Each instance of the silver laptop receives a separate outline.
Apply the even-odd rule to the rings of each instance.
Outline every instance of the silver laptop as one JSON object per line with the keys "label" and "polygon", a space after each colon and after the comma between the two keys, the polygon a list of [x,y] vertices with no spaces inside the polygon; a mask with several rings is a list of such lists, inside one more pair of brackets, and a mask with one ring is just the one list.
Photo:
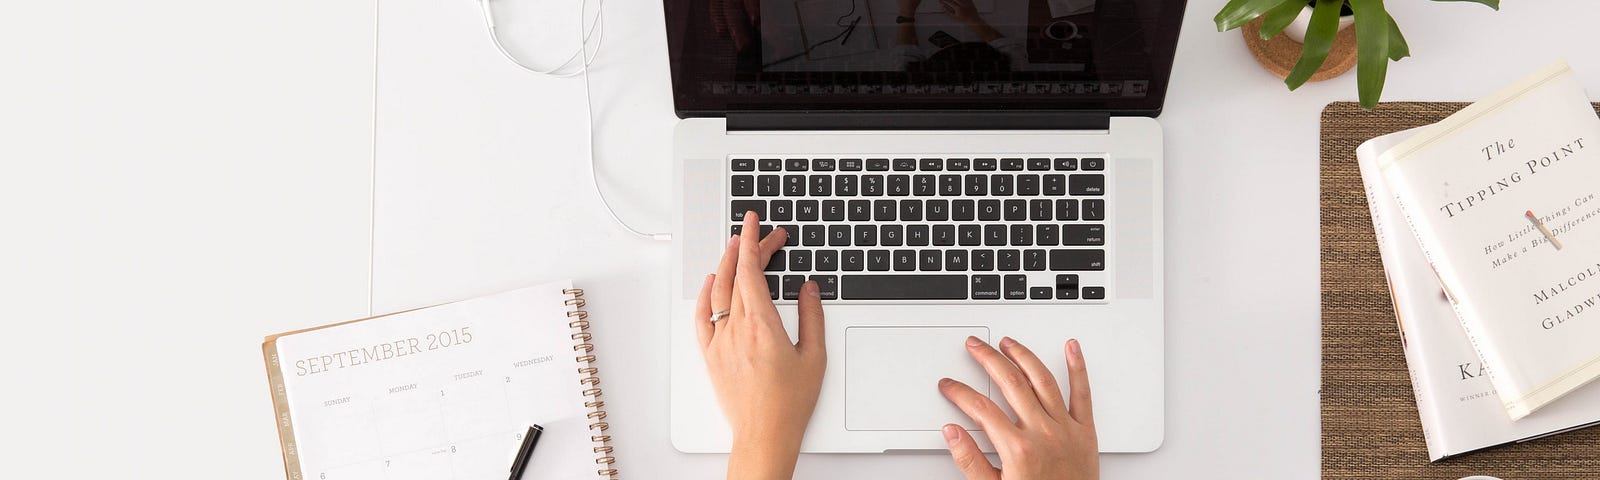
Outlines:
{"label": "silver laptop", "polygon": [[665,0],[677,126],[675,136],[675,252],[671,294],[671,442],[683,452],[728,452],[732,438],[711,389],[690,317],[702,276],[713,270],[728,236],[738,232],[744,211],[760,212],[764,231],[778,224],[790,231],[789,244],[771,260],[765,279],[792,336],[796,333],[794,299],[806,279],[821,284],[830,350],[826,378],[803,444],[805,452],[878,452],[946,449],[939,430],[946,422],[977,427],[938,393],[935,383],[945,376],[968,383],[1004,404],[1003,398],[962,346],[969,334],[995,343],[1008,335],[1038,352],[1066,387],[1063,342],[1076,337],[1083,345],[1094,384],[1099,445],[1106,452],[1151,452],[1164,436],[1163,138],[1158,122],[1185,3],[1181,0],[1070,1],[1062,0],[995,0],[979,12],[979,22],[959,22],[942,12],[921,8],[905,16],[893,2],[865,0]]}

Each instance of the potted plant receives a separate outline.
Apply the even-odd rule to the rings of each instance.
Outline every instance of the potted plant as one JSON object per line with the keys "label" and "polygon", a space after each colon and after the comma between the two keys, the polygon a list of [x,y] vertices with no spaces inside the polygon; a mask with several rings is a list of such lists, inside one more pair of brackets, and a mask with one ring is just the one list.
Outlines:
{"label": "potted plant", "polygon": [[[1294,90],[1309,80],[1327,58],[1341,25],[1341,9],[1347,13],[1356,30],[1357,79],[1360,102],[1364,108],[1374,108],[1380,99],[1388,62],[1409,56],[1408,46],[1393,18],[1385,10],[1383,0],[1231,0],[1213,17],[1219,32],[1235,29],[1262,17],[1260,32],[1262,40],[1269,39],[1283,32],[1303,14],[1307,14],[1303,21],[1302,48],[1299,58],[1285,79],[1288,89]],[[1468,1],[1483,4],[1498,11],[1499,0],[1433,0],[1438,1]]]}

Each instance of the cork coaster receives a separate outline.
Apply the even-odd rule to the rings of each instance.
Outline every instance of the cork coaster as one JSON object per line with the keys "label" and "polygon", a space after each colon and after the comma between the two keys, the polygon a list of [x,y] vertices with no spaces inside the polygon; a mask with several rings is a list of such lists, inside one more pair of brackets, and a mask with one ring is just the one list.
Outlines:
{"label": "cork coaster", "polygon": [[[1303,45],[1282,34],[1277,35],[1269,40],[1262,40],[1259,34],[1263,19],[1259,18],[1240,28],[1246,44],[1254,57],[1263,67],[1280,78],[1286,78],[1299,59]],[[1310,78],[1309,82],[1317,82],[1340,76],[1352,68],[1357,64],[1355,26],[1352,25],[1337,32],[1332,49],[1322,65]]]}

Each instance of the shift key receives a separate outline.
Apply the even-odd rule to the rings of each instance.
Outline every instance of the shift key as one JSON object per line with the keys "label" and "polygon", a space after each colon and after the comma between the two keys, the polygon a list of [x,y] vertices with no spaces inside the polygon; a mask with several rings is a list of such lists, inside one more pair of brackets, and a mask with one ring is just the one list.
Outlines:
{"label": "shift key", "polygon": [[1056,249],[1049,252],[1049,268],[1053,271],[1100,271],[1105,269],[1105,251],[1098,249]]}

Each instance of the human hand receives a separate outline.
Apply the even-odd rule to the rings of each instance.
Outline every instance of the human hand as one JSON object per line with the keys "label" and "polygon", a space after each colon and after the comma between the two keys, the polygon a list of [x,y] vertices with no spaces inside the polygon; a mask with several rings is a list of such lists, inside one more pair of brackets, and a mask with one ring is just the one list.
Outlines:
{"label": "human hand", "polygon": [[922,0],[898,0],[897,5],[897,13],[899,16],[910,17],[915,17],[916,10],[919,7]]}
{"label": "human hand", "polygon": [[[755,212],[747,212],[742,232],[753,234],[731,237],[716,273],[706,277],[694,313],[698,338],[721,409],[732,428],[734,448],[729,460],[728,477],[742,479],[788,479],[792,475],[803,435],[818,400],[826,363],[823,315],[817,283],[807,281],[800,290],[798,343],[791,343],[769,293],[763,271],[772,254],[783,245],[788,234],[779,227],[758,242],[759,222]],[[713,312],[730,312],[726,318],[712,323]]]}
{"label": "human hand", "polygon": [[973,23],[982,22],[975,5],[972,0],[939,0],[946,14],[958,21],[969,24]]}
{"label": "human hand", "polygon": [[731,38],[734,42],[736,50],[743,51],[754,44],[759,31],[760,19],[760,0],[712,0],[709,11],[714,31],[718,34]]}
{"label": "human hand", "polygon": [[1001,340],[999,352],[976,337],[968,337],[967,349],[1000,388],[1018,419],[1014,422],[991,400],[965,384],[947,378],[940,381],[939,388],[942,394],[976,422],[994,444],[1003,468],[996,468],[989,463],[970,434],[955,424],[945,425],[943,432],[956,465],[968,480],[1034,479],[1095,480],[1099,478],[1098,451],[1087,372],[1080,346],[1076,340],[1067,341],[1066,353],[1071,400],[1070,407],[1064,401],[1054,376],[1031,350],[1008,337]]}

